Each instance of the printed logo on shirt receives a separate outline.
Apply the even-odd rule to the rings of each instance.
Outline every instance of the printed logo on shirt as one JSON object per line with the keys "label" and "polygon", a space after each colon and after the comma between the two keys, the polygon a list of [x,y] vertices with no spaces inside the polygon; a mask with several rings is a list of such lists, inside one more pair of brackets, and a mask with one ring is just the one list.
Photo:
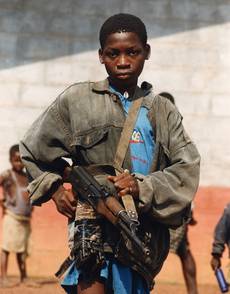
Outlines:
{"label": "printed logo on shirt", "polygon": [[148,163],[147,160],[134,156],[131,156],[131,158],[133,161],[137,161],[142,164],[146,165]]}
{"label": "printed logo on shirt", "polygon": [[143,145],[144,141],[142,140],[141,139],[141,133],[136,129],[135,128],[132,134],[132,136],[130,142],[131,143],[142,143]]}

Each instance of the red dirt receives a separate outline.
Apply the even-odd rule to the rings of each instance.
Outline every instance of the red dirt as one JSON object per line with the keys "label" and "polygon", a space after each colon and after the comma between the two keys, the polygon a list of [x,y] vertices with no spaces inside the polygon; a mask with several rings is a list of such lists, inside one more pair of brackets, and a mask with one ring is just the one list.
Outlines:
{"label": "red dirt", "polygon": [[[40,287],[38,288],[24,287],[26,286],[21,285],[17,287],[6,289],[1,289],[1,294],[16,294],[20,293],[27,294],[63,294],[65,293],[57,283],[54,283],[51,279],[50,281],[46,279],[47,280],[40,280]],[[173,294],[171,293],[180,294],[185,294],[186,292],[184,285],[180,284],[167,284],[161,283],[157,285],[156,284],[155,290],[150,293],[153,294]],[[209,285],[203,285],[199,286],[199,294],[215,294],[220,293],[219,289],[215,286]]]}
{"label": "red dirt", "polygon": [[[216,285],[216,280],[209,264],[210,260],[210,254],[214,228],[225,206],[230,201],[230,188],[217,188],[211,187],[209,188],[200,188],[195,199],[195,204],[194,215],[198,222],[196,226],[189,228],[189,236],[192,252],[195,258],[197,267],[197,276],[200,289],[200,293],[209,294],[220,293]],[[67,220],[55,211],[55,207],[51,201],[40,208],[35,208],[32,223],[32,238],[31,255],[28,259],[27,265],[29,275],[40,278],[43,277],[51,277],[68,253],[66,243],[67,239],[66,226]],[[177,256],[170,254],[161,271],[156,280],[157,282],[154,293],[161,294],[174,293],[178,294],[186,293],[180,263]],[[28,294],[33,293],[47,294],[52,293],[60,294],[64,292],[55,284],[44,284],[40,289],[24,289],[22,286],[16,289],[0,290],[1,293],[8,293],[15,294],[16,292]],[[15,260],[15,256],[11,254],[9,262],[9,275],[18,276],[18,270]],[[227,272],[226,266],[228,262],[227,252],[226,251],[222,262],[225,275]],[[0,231],[0,245],[1,243],[1,229]],[[0,229],[1,227],[1,217],[0,219]]]}

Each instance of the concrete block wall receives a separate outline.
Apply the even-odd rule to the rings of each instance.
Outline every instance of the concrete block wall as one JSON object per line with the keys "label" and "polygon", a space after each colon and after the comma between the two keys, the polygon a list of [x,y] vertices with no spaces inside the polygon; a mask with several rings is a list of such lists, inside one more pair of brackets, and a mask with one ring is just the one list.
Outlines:
{"label": "concrete block wall", "polygon": [[229,81],[230,71],[230,0],[131,0],[68,0],[64,1],[58,0],[45,1],[27,0],[0,0],[0,135],[0,166],[1,170],[8,167],[8,148],[20,139],[30,125],[45,108],[65,87],[74,82],[86,80],[98,80],[107,76],[97,57],[98,41],[98,30],[105,19],[112,14],[120,12],[126,12],[135,14],[141,17],[146,24],[152,51],[151,57],[147,64],[140,80],[149,80],[153,85],[155,93],[162,91],[169,91],[175,96],[177,105],[184,117],[184,123],[187,130],[197,145],[202,157],[201,180],[201,185],[229,186],[230,170],[230,137],[230,85]]}

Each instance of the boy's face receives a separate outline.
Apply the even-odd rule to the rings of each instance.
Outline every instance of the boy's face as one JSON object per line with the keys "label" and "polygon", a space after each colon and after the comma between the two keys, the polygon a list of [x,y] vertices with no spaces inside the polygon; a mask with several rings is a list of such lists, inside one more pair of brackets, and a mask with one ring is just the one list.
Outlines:
{"label": "boy's face", "polygon": [[11,164],[14,171],[15,170],[17,172],[19,172],[23,170],[24,166],[21,160],[20,154],[18,151],[14,153],[10,159]]}
{"label": "boy's face", "polygon": [[142,71],[146,59],[148,59],[150,54],[150,47],[148,44],[144,45],[143,44],[137,34],[132,32],[123,32],[119,33],[115,33],[111,34],[107,37],[106,42],[103,49],[99,49],[99,58],[101,63],[104,64],[111,81],[116,85],[127,87],[132,86],[137,83],[138,78]]}

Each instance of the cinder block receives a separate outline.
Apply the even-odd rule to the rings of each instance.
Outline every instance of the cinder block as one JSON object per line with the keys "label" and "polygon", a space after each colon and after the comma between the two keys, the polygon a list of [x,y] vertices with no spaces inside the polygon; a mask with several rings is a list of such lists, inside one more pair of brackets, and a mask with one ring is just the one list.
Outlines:
{"label": "cinder block", "polygon": [[52,86],[36,85],[23,85],[21,91],[20,102],[22,106],[27,107],[34,107],[38,108],[43,109],[52,103],[56,98],[63,90],[63,87],[58,86],[60,87],[55,86],[51,87]]}
{"label": "cinder block", "polygon": [[150,14],[145,20],[146,28],[147,26],[148,34],[149,38],[155,38],[159,37],[161,38],[165,36],[171,36],[175,34],[187,31],[187,24],[185,20],[181,20],[177,18],[175,19],[171,19],[167,21],[165,19],[159,18],[152,18]]}
{"label": "cinder block", "polygon": [[38,33],[44,33],[46,30],[47,26],[46,24],[49,18],[45,17],[44,13],[37,11],[29,10],[27,6],[27,9],[22,9],[21,6],[19,10],[8,9],[10,10],[2,10],[0,11],[1,23],[1,31],[3,32],[19,34],[21,33],[23,34],[31,33],[29,34]]}
{"label": "cinder block", "polygon": [[107,76],[105,72],[104,66],[100,64],[98,57],[98,55],[96,51],[91,51],[89,52],[88,52],[76,55],[73,58],[73,74],[75,81],[77,81],[94,80],[92,81],[103,79]]}
{"label": "cinder block", "polygon": [[230,68],[230,43],[228,44],[226,44],[224,50],[221,48],[220,47],[218,58],[219,56],[219,63],[221,67],[222,67],[224,71],[226,67],[229,72]]}
{"label": "cinder block", "polygon": [[175,18],[186,19],[186,20],[194,23],[193,26],[199,21],[202,22],[210,22],[214,21],[218,22],[223,20],[221,16],[219,15],[218,10],[218,6],[215,1],[212,0],[207,2],[203,1],[184,1],[176,0],[171,6],[171,14],[172,18]]}
{"label": "cinder block", "polygon": [[62,37],[54,36],[51,35],[50,37],[43,35],[36,35],[32,36],[22,35],[20,39],[18,40],[17,53],[17,57],[21,60],[31,60],[31,59],[35,61],[38,60],[45,60],[51,58],[59,57],[61,56],[68,55],[69,51],[69,41]]}
{"label": "cinder block", "polygon": [[45,62],[45,74],[44,79],[46,84],[49,85],[68,85],[73,83],[74,81],[73,71],[72,58],[71,56],[67,56],[69,57],[65,57]]}
{"label": "cinder block", "polygon": [[0,55],[7,57],[10,56],[15,55],[16,49],[17,36],[13,34],[11,34],[0,32]]}
{"label": "cinder block", "polygon": [[138,16],[145,21],[152,18],[153,20],[164,19],[166,22],[168,18],[171,18],[171,1],[167,0],[158,1],[158,0],[154,1],[148,0],[144,2],[128,0],[129,1],[124,1],[123,6],[123,10]]}
{"label": "cinder block", "polygon": [[73,5],[72,10],[73,8],[73,15],[83,15],[87,16],[91,15],[100,17],[102,22],[108,17],[105,16],[110,16],[110,15],[118,13],[124,10],[125,10],[124,6],[127,1],[117,0],[118,1],[109,0],[105,1],[97,0],[92,1],[78,0],[77,5]]}
{"label": "cinder block", "polygon": [[[23,22],[23,17],[25,12],[21,11],[18,11],[11,8],[12,9],[4,9],[0,7],[0,18],[1,32],[8,33],[15,33],[15,34],[19,33],[20,30]],[[10,2],[12,1],[8,1],[6,2]]]}
{"label": "cinder block", "polygon": [[210,144],[210,137],[215,136],[215,132],[213,132],[211,124],[212,120],[208,116],[188,115],[184,115],[183,118],[183,124],[186,130],[193,140],[197,144],[201,142],[202,143],[204,142],[205,144],[209,142]]}
{"label": "cinder block", "polygon": [[16,134],[23,134],[25,129],[27,129],[43,110],[42,108],[33,108],[25,107],[19,106],[21,107],[1,107],[0,110],[0,117],[2,118],[0,121],[0,127],[1,129],[5,129],[8,134],[5,138],[5,136],[1,136],[0,139],[2,143],[7,138],[12,138],[16,137]]}
{"label": "cinder block", "polygon": [[[230,45],[230,38],[226,37],[229,35],[230,26],[230,22],[228,21],[229,22],[219,24],[214,27],[216,29],[214,30],[216,35],[215,41],[216,39],[216,44],[218,47],[219,48],[227,51]],[[226,46],[227,44],[228,48]]]}
{"label": "cinder block", "polygon": [[16,8],[22,4],[22,1],[20,0],[12,0],[10,1],[0,0],[0,4],[1,8],[8,9],[12,9],[12,10]]}
{"label": "cinder block", "polygon": [[98,36],[101,25],[106,18],[102,20],[101,17],[96,16],[98,15],[91,15],[87,16],[79,14],[77,17],[73,17],[72,22],[72,27],[75,28],[75,34],[76,38],[80,37],[89,38],[96,36],[94,35]]}
{"label": "cinder block", "polygon": [[157,67],[155,69],[153,64],[152,68],[150,62],[148,65],[148,72],[144,72],[142,76],[146,80],[150,80],[150,82],[160,88],[166,88],[166,87],[172,91],[175,91],[175,89],[185,92],[189,91],[200,92],[205,92],[210,93],[209,89],[210,79],[214,74],[214,70],[203,68],[196,71],[192,68],[181,68],[176,66],[168,67],[161,66],[163,68]]}
{"label": "cinder block", "polygon": [[212,76],[210,76],[208,88],[207,90],[210,92],[215,93],[223,93],[223,95],[225,95],[229,97],[230,93],[230,85],[229,81],[230,69],[226,68],[220,68],[217,68],[215,72],[213,72]]}
{"label": "cinder block", "polygon": [[44,62],[34,62],[29,64],[20,66],[12,67],[0,71],[0,81],[3,83],[9,83],[7,82],[16,83],[26,83],[30,84],[30,83],[34,84],[41,83],[44,81]]}
{"label": "cinder block", "polygon": [[[71,43],[71,51],[74,55],[78,53],[88,52],[89,51],[98,50],[100,46],[99,42],[98,37],[96,34],[94,37],[90,38],[79,38],[81,37],[74,39]],[[98,55],[97,51],[96,54],[97,55]]]}
{"label": "cinder block", "polygon": [[221,146],[227,150],[228,150],[229,138],[229,131],[230,121],[230,117],[229,115],[227,116],[220,116],[222,117],[214,116],[209,116],[208,119],[206,126],[206,129],[210,128],[209,129],[210,135],[208,140],[213,147],[214,148],[218,146]]}
{"label": "cinder block", "polygon": [[194,46],[187,43],[179,45],[178,43],[174,44],[166,43],[161,44],[160,41],[157,45],[154,41],[152,46],[153,50],[151,58],[151,62],[156,66],[163,67],[170,67],[189,68],[193,68],[197,69],[199,66],[199,70],[204,67],[205,69],[210,68],[216,67],[219,63],[219,51],[211,48],[207,52],[207,48],[201,46],[201,47]]}
{"label": "cinder block", "polygon": [[[211,114],[211,102],[212,96],[208,94],[205,94],[201,92],[194,92],[190,91],[182,92],[173,89],[171,93],[172,93],[175,98],[176,104],[183,116],[191,115],[195,116],[206,115],[206,116]],[[163,88],[162,91],[164,91]]]}
{"label": "cinder block", "polygon": [[43,14],[45,13],[35,10],[31,10],[27,9],[23,14],[23,18],[21,19],[20,32],[24,34],[26,33],[33,34],[33,35],[39,33],[45,33],[47,29],[47,22],[49,22],[49,17]]}
{"label": "cinder block", "polygon": [[[20,103],[19,102],[20,84],[16,83],[1,83],[0,100],[0,107],[12,106],[16,106]],[[2,116],[1,119],[3,119]]]}
{"label": "cinder block", "polygon": [[[35,11],[34,10],[38,12],[47,13],[47,16],[54,14],[64,15],[65,14],[69,15],[72,12],[73,6],[77,6],[77,5],[75,1],[68,0],[64,1],[60,0],[50,1],[42,0],[38,1],[34,0],[31,0],[26,3],[27,10],[28,9]],[[23,0],[19,0],[21,1]]]}
{"label": "cinder block", "polygon": [[76,37],[76,32],[78,29],[78,28],[72,25],[72,19],[77,16],[74,16],[74,15],[70,17],[71,16],[65,17],[67,16],[60,16],[59,14],[55,15],[55,14],[50,18],[48,19],[47,24],[47,31],[51,34],[53,33],[57,35],[63,35],[63,37]]}
{"label": "cinder block", "polygon": [[0,157],[1,163],[1,171],[9,167],[8,156],[10,146],[17,143],[21,140],[25,133],[31,125],[34,120],[38,117],[42,110],[34,108],[12,107],[0,107],[0,118],[1,116],[0,125],[0,132],[1,134],[0,139],[1,153]]}
{"label": "cinder block", "polygon": [[[4,70],[3,69],[7,68],[11,68],[12,66],[14,67],[17,63],[16,59],[14,57],[10,56],[2,56],[4,55],[0,56],[0,71]],[[1,71],[0,73],[1,76]]]}
{"label": "cinder block", "polygon": [[[226,95],[225,91],[224,93],[223,91],[222,95],[220,94],[213,95],[212,104],[212,111],[213,115],[219,116],[222,117],[230,117],[230,95]],[[229,130],[230,132],[230,129]]]}

